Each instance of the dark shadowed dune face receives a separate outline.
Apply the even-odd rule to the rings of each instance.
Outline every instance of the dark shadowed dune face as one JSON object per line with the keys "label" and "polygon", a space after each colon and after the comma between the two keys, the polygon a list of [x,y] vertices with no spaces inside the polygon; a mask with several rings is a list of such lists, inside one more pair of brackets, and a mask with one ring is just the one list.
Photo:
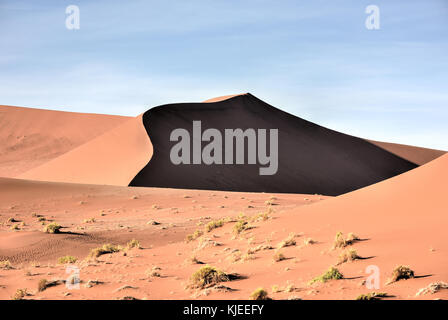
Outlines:
{"label": "dark shadowed dune face", "polygon": [[[284,112],[248,94],[213,103],[189,103],[171,104],[152,108],[143,115],[143,123],[155,150],[152,159],[131,181],[130,186],[163,187],[235,191],[337,195],[352,191],[413,169],[417,165],[362,139],[330,130]],[[225,129],[238,129],[248,129],[267,129],[266,147],[268,156],[271,145],[269,130],[278,129],[278,168],[275,174],[267,175],[260,175],[260,168],[268,166],[259,163],[258,156],[255,164],[249,164],[249,139],[244,139],[244,164],[225,164],[225,156],[231,150],[225,146]],[[222,164],[193,164],[193,121],[201,121],[201,133],[208,129],[217,129],[222,135]],[[182,140],[169,141],[172,130],[183,128],[190,133],[190,164],[173,164],[170,156],[171,150]],[[202,150],[214,139],[203,141],[196,139]],[[234,141],[233,155],[236,156],[236,141]]]}

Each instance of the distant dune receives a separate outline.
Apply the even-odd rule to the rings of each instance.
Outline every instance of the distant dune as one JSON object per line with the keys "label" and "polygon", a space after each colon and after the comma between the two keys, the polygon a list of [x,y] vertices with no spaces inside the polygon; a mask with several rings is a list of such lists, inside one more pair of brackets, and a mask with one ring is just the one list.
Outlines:
{"label": "distant dune", "polygon": [[144,129],[142,122],[142,116],[133,118],[129,118],[122,124],[100,136],[59,157],[23,174],[17,178],[25,179],[63,182],[116,185],[127,186],[138,171],[148,162],[152,155],[152,145]]}
{"label": "distant dune", "polygon": [[0,177],[14,177],[58,157],[122,123],[128,119],[128,117],[108,115],[76,113],[8,106],[0,106]]}
{"label": "distant dune", "polygon": [[445,151],[425,148],[394,143],[382,142],[371,140],[367,140],[370,142],[396,155],[414,163],[418,165],[422,165],[431,161],[447,153]]}
{"label": "distant dune", "polygon": [[[407,171],[416,167],[417,165],[362,139],[337,132],[317,125],[279,110],[249,94],[235,96],[213,103],[183,103],[160,106],[149,110],[143,116],[143,122],[154,147],[155,153],[150,161],[136,176],[129,185],[239,191],[274,192],[337,195],[352,191]],[[177,128],[191,129],[193,120],[202,120],[203,129],[215,128],[223,132],[227,128],[254,128],[279,129],[278,173],[272,176],[259,176],[259,166],[246,164],[238,165],[175,165],[170,162],[169,154],[172,144],[169,140],[171,131]]]}
{"label": "distant dune", "polygon": [[[53,118],[48,120],[40,114],[36,116],[42,124],[37,135],[59,136],[64,134],[76,143],[62,143],[60,147],[56,140],[40,138],[41,148],[29,153],[23,169],[7,176],[33,180],[95,184],[120,185],[237,191],[296,193],[337,195],[352,191],[408,171],[441,155],[444,151],[365,140],[328,129],[291,115],[269,105],[250,94],[234,94],[210,99],[202,103],[182,103],[165,105],[153,108],[138,117],[121,117],[93,115],[82,115],[47,111]],[[279,163],[277,175],[272,176],[259,176],[259,165],[172,165],[169,154],[174,142],[170,142],[170,132],[177,128],[185,128],[191,132],[193,120],[201,120],[204,129],[215,128],[222,131],[226,128],[254,128],[279,129]],[[45,125],[53,119],[61,119],[70,123],[62,126]],[[12,161],[21,153],[15,152],[3,156]],[[108,130],[98,132],[107,125]],[[87,117],[91,122],[81,122]],[[33,156],[39,160],[33,163]]]}

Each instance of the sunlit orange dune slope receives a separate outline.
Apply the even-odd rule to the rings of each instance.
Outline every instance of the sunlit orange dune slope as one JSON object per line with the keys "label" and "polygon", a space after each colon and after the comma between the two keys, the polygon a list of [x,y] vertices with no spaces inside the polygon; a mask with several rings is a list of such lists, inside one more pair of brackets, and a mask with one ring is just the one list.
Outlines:
{"label": "sunlit orange dune slope", "polygon": [[152,146],[144,128],[141,116],[128,119],[126,122],[102,135],[59,157],[21,175],[17,178],[25,179],[62,182],[72,182],[93,184],[119,185],[124,186],[128,185],[137,172],[148,162],[152,155]]}
{"label": "sunlit orange dune slope", "polygon": [[[448,195],[448,155],[444,155],[433,161],[411,171],[356,191],[319,203],[289,211],[256,232],[260,234],[269,230],[284,230],[285,235],[295,229],[320,242],[321,254],[317,256],[311,252],[308,256],[305,250],[301,258],[306,261],[301,268],[301,276],[309,279],[322,273],[332,264],[336,263],[341,250],[331,250],[334,237],[339,230],[346,235],[351,231],[364,240],[351,245],[360,257],[369,258],[337,266],[346,278],[367,277],[365,270],[368,265],[379,266],[381,290],[402,298],[414,297],[418,289],[426,286],[432,282],[448,280],[448,234],[446,229],[448,225],[447,203]],[[407,265],[414,271],[417,278],[385,285],[393,270],[397,265]],[[329,297],[337,298],[337,289],[342,282],[317,286],[322,298]],[[347,280],[342,286],[347,286],[354,283]]]}
{"label": "sunlit orange dune slope", "polygon": [[14,177],[57,157],[126,121],[128,117],[108,115],[67,112],[20,107],[8,106],[0,106],[0,176],[7,177]]}
{"label": "sunlit orange dune slope", "polygon": [[239,94],[227,95],[211,98],[206,100],[202,102],[206,103],[210,103],[217,102],[225,100],[241,95],[245,95],[245,93],[243,93]]}

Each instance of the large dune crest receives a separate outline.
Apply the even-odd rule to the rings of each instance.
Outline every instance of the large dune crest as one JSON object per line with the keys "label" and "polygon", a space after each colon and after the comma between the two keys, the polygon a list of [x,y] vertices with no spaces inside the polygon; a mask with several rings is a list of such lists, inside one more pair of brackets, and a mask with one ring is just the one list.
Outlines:
{"label": "large dune crest", "polygon": [[[365,140],[331,130],[284,112],[260,100],[249,93],[212,98],[202,103],[178,103],[156,107],[135,118],[46,112],[54,117],[48,119],[40,113],[35,115],[39,130],[48,135],[68,137],[70,143],[60,145],[59,140],[40,138],[45,144],[26,158],[31,160],[13,175],[3,175],[32,180],[94,184],[122,185],[233,191],[293,193],[339,195],[376,183],[415,168],[442,155],[443,151]],[[235,165],[176,165],[171,162],[170,151],[174,143],[170,141],[170,133],[177,128],[184,128],[191,133],[193,121],[201,121],[203,130],[214,128],[223,131],[227,129],[279,129],[278,151],[278,170],[275,175],[261,176],[259,171],[260,165],[239,164]],[[21,153],[11,152],[6,147],[3,156],[11,161]],[[42,155],[36,155],[36,163],[32,162],[33,155],[43,150]],[[56,126],[45,125],[55,119]]]}
{"label": "large dune crest", "polygon": [[[282,192],[312,194],[338,195],[355,190],[402,173],[417,167],[414,163],[397,156],[362,139],[340,133],[320,126],[289,114],[271,106],[250,94],[244,94],[217,100],[213,103],[183,103],[160,106],[149,110],[143,116],[143,122],[154,147],[155,153],[151,160],[133,179],[130,185],[137,186],[170,187],[181,188],[265,192]],[[170,162],[170,150],[173,145],[170,141],[170,133],[177,128],[184,128],[192,134],[192,122],[200,120],[204,129],[214,128],[222,132],[226,129],[240,128],[244,130],[249,128],[278,129],[278,172],[271,176],[259,176],[259,166],[247,164],[233,165],[177,165]]]}

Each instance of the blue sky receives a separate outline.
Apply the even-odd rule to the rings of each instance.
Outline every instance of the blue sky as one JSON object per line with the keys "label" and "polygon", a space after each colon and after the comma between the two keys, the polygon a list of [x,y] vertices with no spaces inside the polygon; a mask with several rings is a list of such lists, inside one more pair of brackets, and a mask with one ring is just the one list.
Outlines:
{"label": "blue sky", "polygon": [[[0,104],[14,105],[83,112],[136,115],[153,106],[167,103],[200,101],[219,95],[248,92],[273,105],[298,116],[336,130],[366,138],[424,146],[448,150],[448,0],[385,0],[277,1],[269,0],[107,1],[10,1],[0,0]],[[380,30],[367,30],[364,23],[367,17],[364,9],[372,3],[380,8]],[[80,7],[80,30],[69,30],[65,27],[66,7],[72,4]]]}

